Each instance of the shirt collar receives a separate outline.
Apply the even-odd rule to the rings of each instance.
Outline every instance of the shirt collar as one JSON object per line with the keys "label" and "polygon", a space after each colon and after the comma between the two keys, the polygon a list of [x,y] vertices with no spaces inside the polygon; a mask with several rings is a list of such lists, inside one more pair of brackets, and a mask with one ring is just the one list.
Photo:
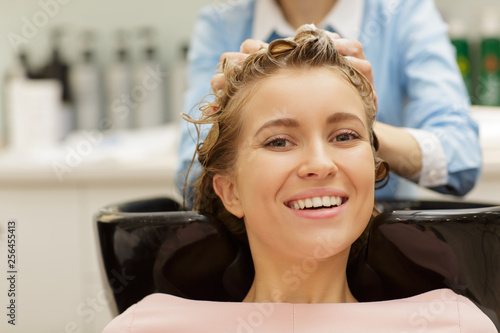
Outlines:
{"label": "shirt collar", "polygon": [[[351,39],[358,39],[362,23],[365,0],[339,0],[321,23],[317,26],[321,28],[331,27],[344,38]],[[252,32],[252,38],[259,40],[266,41],[275,33],[282,37],[295,36],[295,31],[286,20],[280,8],[277,4],[275,0],[257,0],[255,8],[254,21]]]}

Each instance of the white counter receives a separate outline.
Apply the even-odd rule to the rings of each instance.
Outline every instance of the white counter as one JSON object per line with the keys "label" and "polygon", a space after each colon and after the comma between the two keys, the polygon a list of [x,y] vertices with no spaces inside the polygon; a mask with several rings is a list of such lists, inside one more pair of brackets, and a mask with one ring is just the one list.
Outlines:
{"label": "white counter", "polygon": [[171,124],[152,129],[110,133],[103,135],[97,132],[84,132],[75,134],[59,146],[47,148],[35,148],[21,152],[8,150],[0,151],[0,184],[50,184],[64,186],[79,184],[97,184],[121,182],[125,181],[131,183],[155,182],[159,179],[169,181],[173,179],[177,162],[177,150],[180,134],[179,124]]}

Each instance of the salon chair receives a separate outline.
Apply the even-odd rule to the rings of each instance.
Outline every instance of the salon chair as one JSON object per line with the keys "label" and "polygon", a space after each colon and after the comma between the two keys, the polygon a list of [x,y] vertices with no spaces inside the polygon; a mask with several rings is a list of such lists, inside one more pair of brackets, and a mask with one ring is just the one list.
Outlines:
{"label": "salon chair", "polygon": [[[456,202],[405,201],[385,201],[378,204],[383,213],[374,219],[370,227],[370,236],[358,255],[349,262],[347,272],[351,291],[359,301],[375,301],[402,298],[441,288],[449,288],[471,300],[493,320],[499,330],[500,306],[500,206],[490,207],[480,204]],[[114,295],[118,311],[121,312],[147,295],[157,292],[170,294],[191,299],[221,301],[241,301],[250,287],[254,271],[248,244],[232,237],[221,222],[212,216],[192,211],[181,211],[178,203],[168,198],[156,198],[104,207],[95,217],[105,273]]]}

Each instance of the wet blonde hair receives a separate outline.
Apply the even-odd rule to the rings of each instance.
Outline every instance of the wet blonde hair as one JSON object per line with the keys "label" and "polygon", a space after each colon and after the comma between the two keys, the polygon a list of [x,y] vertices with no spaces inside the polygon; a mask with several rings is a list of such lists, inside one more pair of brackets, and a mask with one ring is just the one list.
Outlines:
{"label": "wet blonde hair", "polygon": [[[219,218],[235,236],[245,236],[245,228],[243,219],[238,218],[227,211],[219,197],[215,193],[213,187],[213,175],[224,174],[234,175],[243,123],[242,114],[246,102],[251,96],[252,90],[259,81],[285,70],[299,70],[315,68],[328,69],[340,76],[356,89],[360,96],[365,109],[371,143],[373,150],[376,172],[376,182],[386,184],[388,177],[388,165],[377,156],[378,143],[373,131],[373,125],[376,113],[373,90],[370,83],[359,71],[352,67],[347,59],[338,53],[333,42],[326,32],[311,25],[304,25],[298,29],[295,38],[279,39],[271,42],[268,48],[263,48],[247,57],[243,64],[236,64],[226,59],[219,67],[226,80],[224,89],[217,92],[213,102],[204,104],[200,109],[203,115],[196,121],[185,115],[185,119],[197,125],[208,124],[212,125],[210,130],[204,141],[197,146],[196,153],[203,168],[201,175],[195,184],[193,210],[211,214]],[[371,217],[376,215],[378,211],[375,206]]]}

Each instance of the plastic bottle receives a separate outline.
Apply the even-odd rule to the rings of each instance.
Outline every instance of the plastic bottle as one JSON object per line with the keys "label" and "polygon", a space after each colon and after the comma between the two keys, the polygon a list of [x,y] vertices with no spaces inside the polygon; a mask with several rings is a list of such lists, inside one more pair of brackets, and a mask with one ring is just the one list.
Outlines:
{"label": "plastic bottle", "polygon": [[157,51],[154,39],[154,31],[150,28],[142,28],[139,32],[142,45],[142,56],[135,69],[134,76],[134,86],[132,90],[132,96],[137,105],[135,121],[135,126],[141,128],[162,125],[167,119],[167,112],[164,101],[165,95],[165,79],[163,76],[163,67],[157,57]]}
{"label": "plastic bottle", "polygon": [[178,53],[178,57],[175,64],[171,70],[172,75],[170,80],[171,92],[171,121],[176,122],[180,122],[181,118],[180,114],[184,111],[184,96],[188,86],[187,81],[187,58],[189,45],[188,42],[184,42],[179,48]]}
{"label": "plastic bottle", "polygon": [[494,9],[485,9],[483,13],[481,23],[482,23],[481,30],[482,34],[481,47],[481,56],[480,77],[478,85],[479,93],[478,103],[481,105],[494,106],[500,106],[500,31],[497,19],[499,19]]}
{"label": "plastic bottle", "polygon": [[66,61],[62,57],[62,40],[63,32],[62,28],[54,28],[51,34],[52,54],[50,59],[38,76],[41,79],[53,79],[57,81],[61,84],[62,92],[62,108],[63,106],[61,117],[63,136],[68,134],[75,129],[75,117],[72,103],[70,83],[69,82],[69,72],[70,68]]}
{"label": "plastic bottle", "polygon": [[463,78],[466,88],[470,97],[472,98],[471,73],[471,63],[470,58],[469,43],[467,39],[467,31],[466,27],[462,21],[458,19],[454,19],[449,21],[449,32],[451,41],[454,46],[456,50],[456,57],[457,63]]}
{"label": "plastic bottle", "polygon": [[131,67],[129,61],[129,53],[126,44],[126,32],[121,30],[117,32],[116,41],[117,45],[115,53],[115,58],[107,69],[105,79],[107,96],[106,117],[107,127],[111,129],[126,129],[130,128],[134,118],[134,115],[137,104],[132,98],[132,78]]}
{"label": "plastic bottle", "polygon": [[81,61],[76,64],[71,68],[70,75],[70,80],[75,109],[76,119],[76,127],[80,130],[95,130],[99,128],[100,122],[103,117],[103,99],[101,78],[99,68],[95,60],[95,54],[93,49],[94,39],[94,33],[87,31],[82,34],[82,42]]}

